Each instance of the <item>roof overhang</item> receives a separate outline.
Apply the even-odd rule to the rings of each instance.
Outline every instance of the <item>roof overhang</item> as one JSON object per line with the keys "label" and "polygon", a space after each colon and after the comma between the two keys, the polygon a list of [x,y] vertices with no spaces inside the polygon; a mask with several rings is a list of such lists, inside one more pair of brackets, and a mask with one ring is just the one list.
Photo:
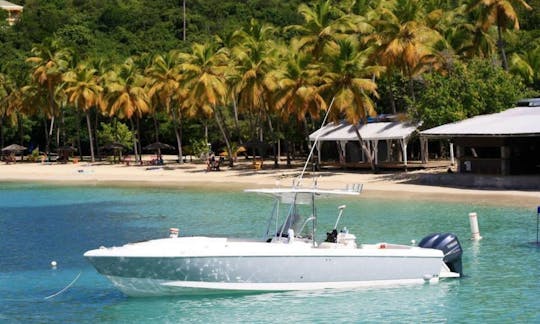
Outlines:
{"label": "roof overhang", "polygon": [[0,0],[0,8],[4,10],[11,11],[23,11],[23,8],[25,7],[18,5],[14,4],[7,1]]}
{"label": "roof overhang", "polygon": [[456,122],[439,126],[420,132],[421,137],[436,138],[476,137],[533,137],[540,136],[540,108],[531,108],[519,107],[506,110],[502,112],[492,114],[476,116],[471,118]]}
{"label": "roof overhang", "polygon": [[417,130],[419,123],[393,122],[377,122],[364,124],[354,125],[344,122],[339,123],[330,123],[309,135],[310,141],[358,141],[358,137],[355,128],[357,128],[363,141],[390,140],[403,140],[414,134]]}

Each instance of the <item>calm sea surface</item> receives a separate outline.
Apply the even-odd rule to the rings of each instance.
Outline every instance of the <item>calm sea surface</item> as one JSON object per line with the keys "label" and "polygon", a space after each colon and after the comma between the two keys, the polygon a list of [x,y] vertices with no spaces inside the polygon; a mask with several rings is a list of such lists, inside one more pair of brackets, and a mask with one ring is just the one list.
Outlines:
{"label": "calm sea surface", "polygon": [[[96,272],[82,256],[89,249],[166,236],[170,227],[179,227],[181,235],[203,235],[258,238],[262,236],[272,205],[268,198],[239,192],[143,188],[69,187],[32,184],[0,184],[0,322],[55,322],[60,323],[103,322],[276,323],[294,322],[333,323],[429,322],[434,323],[540,323],[540,248],[527,243],[536,240],[536,206],[500,207],[452,203],[396,200],[359,198],[342,200],[324,200],[320,206],[319,236],[332,228],[337,213],[336,206],[345,202],[348,207],[341,222],[362,242],[373,243],[386,241],[407,244],[413,239],[418,241],[428,233],[449,231],[458,235],[464,249],[464,278],[431,285],[410,285],[348,291],[335,290],[237,295],[128,299]],[[471,243],[468,215],[472,211],[478,212],[481,234],[485,238],[478,243]],[[44,299],[67,286],[80,274],[79,279],[66,291],[53,298]],[[51,269],[51,260],[58,261],[58,269]]]}

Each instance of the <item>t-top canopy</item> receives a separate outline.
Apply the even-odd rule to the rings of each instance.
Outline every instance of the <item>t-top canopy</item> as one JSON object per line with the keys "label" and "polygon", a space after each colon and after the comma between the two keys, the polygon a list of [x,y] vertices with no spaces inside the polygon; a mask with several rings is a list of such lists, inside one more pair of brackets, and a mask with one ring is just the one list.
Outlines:
{"label": "t-top canopy", "polygon": [[245,192],[250,192],[268,195],[280,200],[283,204],[311,204],[313,199],[324,198],[341,195],[347,195],[351,196],[358,195],[362,188],[360,185],[356,185],[347,190],[334,190],[311,188],[284,188],[262,189],[246,189]]}

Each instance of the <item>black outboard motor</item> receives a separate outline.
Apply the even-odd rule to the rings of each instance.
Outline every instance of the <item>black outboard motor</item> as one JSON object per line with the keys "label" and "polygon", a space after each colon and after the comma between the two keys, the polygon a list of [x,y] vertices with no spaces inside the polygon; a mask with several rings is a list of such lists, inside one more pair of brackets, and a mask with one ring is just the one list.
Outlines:
{"label": "black outboard motor", "polygon": [[442,251],[444,255],[443,261],[448,267],[452,272],[458,273],[463,277],[462,266],[462,259],[461,259],[463,250],[456,235],[449,233],[435,233],[427,236],[421,240],[418,246],[424,248],[429,248],[438,249]]}

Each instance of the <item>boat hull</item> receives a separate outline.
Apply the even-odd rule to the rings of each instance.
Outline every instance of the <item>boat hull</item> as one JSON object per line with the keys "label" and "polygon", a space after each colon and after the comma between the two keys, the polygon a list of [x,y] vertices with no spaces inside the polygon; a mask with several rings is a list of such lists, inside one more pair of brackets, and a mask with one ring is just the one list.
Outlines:
{"label": "boat hull", "polygon": [[[110,252],[98,250],[88,252],[85,256],[101,274],[107,276],[121,291],[130,296],[145,296],[179,294],[205,290],[230,291],[276,291],[322,289],[327,288],[353,288],[357,287],[406,283],[421,283],[427,281],[436,281],[441,270],[442,254],[439,250],[423,249],[322,249],[303,246],[290,246],[282,244],[266,251],[266,247],[274,245],[269,243],[247,243],[239,246],[251,245],[249,251],[229,244],[227,248],[213,248],[219,255],[211,255],[195,256],[191,255],[147,256],[139,256],[128,253]],[[257,251],[257,255],[249,255],[250,251]]]}

